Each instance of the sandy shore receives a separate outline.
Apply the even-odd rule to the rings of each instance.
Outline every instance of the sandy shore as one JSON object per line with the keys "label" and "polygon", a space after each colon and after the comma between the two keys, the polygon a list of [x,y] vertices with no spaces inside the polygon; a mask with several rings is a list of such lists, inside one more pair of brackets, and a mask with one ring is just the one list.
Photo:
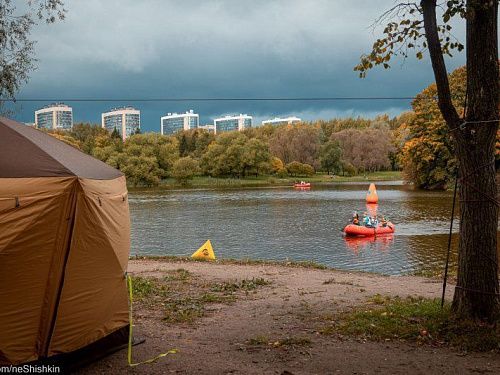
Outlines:
{"label": "sandy shore", "polygon": [[[137,276],[162,277],[165,273],[180,269],[188,271],[198,282],[211,283],[257,278],[268,280],[270,284],[251,293],[242,294],[231,304],[220,303],[210,304],[203,316],[191,323],[166,323],[155,308],[138,304],[134,315],[137,329],[147,341],[134,348],[134,359],[138,361],[146,359],[173,348],[179,349],[178,353],[162,358],[155,363],[131,368],[127,367],[126,350],[118,352],[81,370],[80,374],[120,373],[159,374],[178,373],[189,374],[433,374],[500,373],[500,355],[492,353],[478,353],[464,354],[452,349],[420,346],[399,342],[366,342],[362,339],[318,334],[324,317],[364,304],[371,295],[441,297],[441,285],[439,281],[417,277],[392,277],[369,274],[276,265],[249,265],[147,260],[132,260],[128,271]],[[271,344],[250,345],[263,338]],[[451,298],[452,286],[446,298]],[[308,343],[301,346],[299,339]],[[280,345],[289,341],[291,345]]]}

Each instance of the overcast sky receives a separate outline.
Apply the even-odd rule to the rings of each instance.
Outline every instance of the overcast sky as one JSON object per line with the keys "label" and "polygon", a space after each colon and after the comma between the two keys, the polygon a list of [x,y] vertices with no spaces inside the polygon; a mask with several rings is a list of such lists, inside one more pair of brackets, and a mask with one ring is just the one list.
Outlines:
{"label": "overcast sky", "polygon": [[[394,96],[413,96],[434,80],[427,55],[424,61],[413,59],[395,61],[391,70],[375,69],[363,80],[353,70],[363,52],[368,52],[376,36],[370,26],[380,13],[393,5],[395,1],[333,0],[182,0],[100,0],[68,1],[65,7],[68,11],[66,20],[52,25],[39,25],[33,34],[37,42],[38,68],[20,92],[18,98],[66,99],[71,98],[109,98],[254,97]],[[144,131],[159,131],[160,117],[168,112],[182,112],[191,109],[200,114],[202,123],[211,123],[215,116],[232,113],[249,113],[258,121],[270,116],[295,115],[308,120],[356,115],[372,117],[380,113],[395,115],[409,108],[409,101],[380,101],[306,102],[190,102],[137,103],[129,101],[119,103],[105,102],[93,103],[65,102],[73,107],[75,122],[86,121],[100,123],[100,112],[122,105],[132,105],[141,110]],[[17,103],[16,119],[26,122],[34,122],[33,111],[47,103]],[[465,63],[463,52],[448,63],[449,71]]]}

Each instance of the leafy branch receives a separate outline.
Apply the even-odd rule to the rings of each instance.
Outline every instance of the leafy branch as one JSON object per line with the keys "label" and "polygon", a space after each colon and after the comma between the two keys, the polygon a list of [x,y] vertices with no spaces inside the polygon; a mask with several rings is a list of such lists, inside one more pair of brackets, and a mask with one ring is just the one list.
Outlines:
{"label": "leafy branch", "polygon": [[[372,51],[368,54],[363,54],[360,58],[360,63],[354,67],[354,70],[359,72],[359,76],[362,78],[366,76],[367,71],[376,66],[381,65],[386,69],[390,68],[390,60],[395,56],[401,56],[406,59],[409,56],[410,50],[414,50],[416,58],[420,60],[428,49],[423,22],[423,13],[422,6],[414,2],[397,4],[385,12],[376,20],[372,26],[374,28],[385,23],[385,27],[383,30],[383,37],[376,40],[372,47]],[[464,47],[462,43],[452,34],[452,27],[449,22],[455,17],[466,18],[465,0],[451,0],[446,2],[446,7],[443,8],[444,3],[439,5],[444,11],[442,15],[442,23],[438,25],[437,29],[443,55],[452,56],[452,50],[462,51]]]}
{"label": "leafy branch", "polygon": [[[35,69],[37,60],[34,55],[34,47],[36,42],[31,38],[31,34],[34,27],[38,21],[43,21],[49,24],[65,18],[65,12],[63,0],[27,0],[27,7],[18,7],[10,0],[2,0],[0,3],[0,97],[13,97],[23,83],[27,82],[29,77],[29,73]],[[24,10],[20,14],[18,8],[22,8]]]}

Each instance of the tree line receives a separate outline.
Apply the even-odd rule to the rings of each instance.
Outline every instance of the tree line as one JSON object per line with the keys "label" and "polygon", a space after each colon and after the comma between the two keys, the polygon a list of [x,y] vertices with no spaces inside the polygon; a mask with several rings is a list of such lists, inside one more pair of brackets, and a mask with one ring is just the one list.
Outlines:
{"label": "tree line", "polygon": [[352,176],[361,173],[399,168],[393,156],[396,150],[395,137],[398,120],[384,115],[374,119],[352,118],[276,126],[269,125],[246,129],[240,132],[228,132],[215,135],[203,129],[183,131],[168,136],[155,133],[135,134],[123,141],[118,135],[111,133],[97,125],[76,123],[71,131],[48,131],[55,137],[121,170],[132,185],[156,186],[165,178],[172,177],[184,184],[195,175],[238,178],[267,175],[301,177],[313,175],[320,172]]}

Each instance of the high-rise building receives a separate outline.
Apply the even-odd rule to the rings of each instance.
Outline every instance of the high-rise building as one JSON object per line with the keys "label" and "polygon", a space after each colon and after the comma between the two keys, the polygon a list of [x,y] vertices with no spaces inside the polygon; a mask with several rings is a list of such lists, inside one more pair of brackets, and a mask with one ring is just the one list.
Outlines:
{"label": "high-rise building", "polygon": [[117,131],[123,140],[132,135],[137,133],[140,129],[140,111],[132,107],[124,107],[120,108],[115,108],[108,112],[102,114],[102,128],[106,129],[110,132]]}
{"label": "high-rise building", "polygon": [[73,125],[73,115],[72,108],[62,103],[54,103],[35,111],[35,127],[42,129],[55,129],[68,130],[72,129]]}
{"label": "high-rise building", "polygon": [[199,127],[199,114],[196,114],[191,110],[183,114],[173,113],[169,113],[165,116],[161,117],[161,134],[164,135],[173,134],[177,132],[182,130],[186,130],[195,129]]}
{"label": "high-rise building", "polygon": [[294,116],[289,116],[291,117],[281,118],[276,117],[272,119],[262,121],[262,125],[276,125],[274,126],[281,125],[297,123],[303,121],[299,118]]}
{"label": "high-rise building", "polygon": [[240,131],[246,128],[252,127],[252,116],[245,114],[242,114],[233,116],[227,115],[227,116],[215,119],[214,120],[215,133],[223,132],[227,131],[238,130]]}

